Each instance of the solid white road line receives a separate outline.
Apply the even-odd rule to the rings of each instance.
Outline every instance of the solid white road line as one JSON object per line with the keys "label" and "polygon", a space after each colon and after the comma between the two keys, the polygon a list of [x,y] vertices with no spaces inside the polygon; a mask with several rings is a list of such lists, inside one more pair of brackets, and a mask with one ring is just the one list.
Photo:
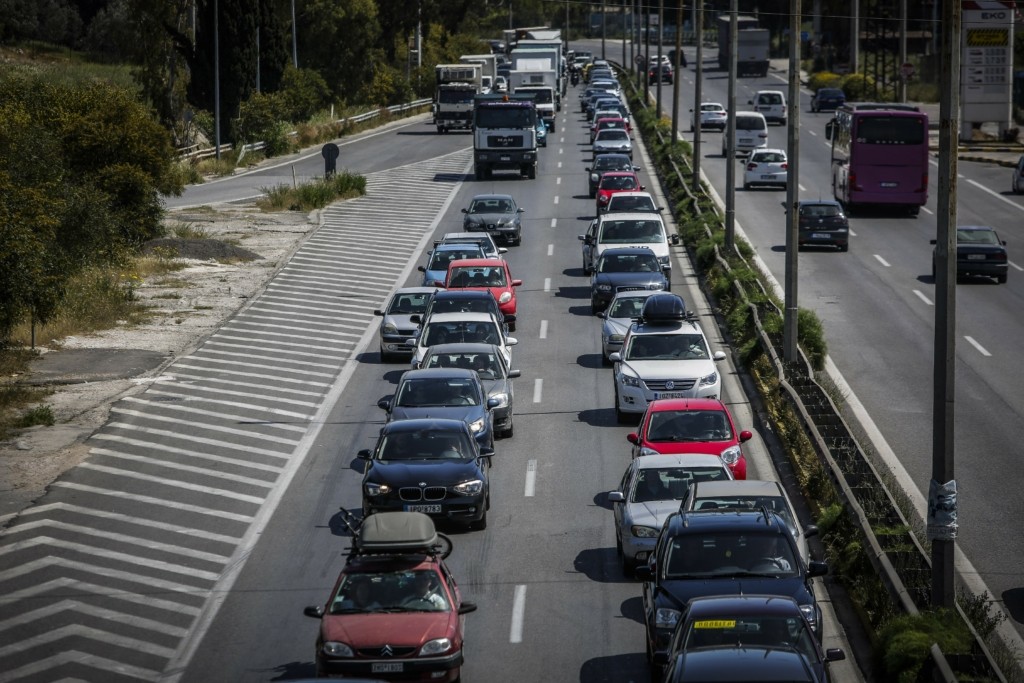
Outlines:
{"label": "solid white road line", "polygon": [[518,643],[522,642],[523,625],[525,606],[526,585],[517,585],[515,588],[510,633],[510,643]]}
{"label": "solid white road line", "polygon": [[927,306],[933,306],[934,304],[929,298],[920,291],[915,289],[916,290],[912,290],[915,295],[924,302]]}
{"label": "solid white road line", "polygon": [[548,322],[547,320],[542,320],[540,324],[539,339],[547,339]]}
{"label": "solid white road line", "polygon": [[891,267],[889,263],[879,255],[875,254],[874,257],[876,260],[880,262],[883,266],[887,267]]}
{"label": "solid white road line", "polygon": [[1024,206],[1008,199],[999,193],[992,190],[972,179],[967,179],[968,183],[989,194],[999,200],[1019,210],[1024,210]]}
{"label": "solid white road line", "polygon": [[533,402],[537,403],[541,402],[542,398],[542,393],[543,379],[538,377],[535,381],[534,385]]}
{"label": "solid white road line", "polygon": [[934,212],[927,208],[926,206],[921,206],[921,211],[925,212],[925,213],[930,215],[934,215]]}
{"label": "solid white road line", "polygon": [[524,493],[524,497],[533,497],[535,492],[536,466],[537,461],[534,459],[528,460]]}
{"label": "solid white road line", "polygon": [[1009,260],[1008,264],[1015,269],[1019,271],[1024,271],[1024,267],[1022,267],[1015,263]]}
{"label": "solid white road line", "polygon": [[979,353],[986,357],[991,357],[992,354],[989,352],[974,339],[973,337],[965,335],[964,339],[970,343]]}

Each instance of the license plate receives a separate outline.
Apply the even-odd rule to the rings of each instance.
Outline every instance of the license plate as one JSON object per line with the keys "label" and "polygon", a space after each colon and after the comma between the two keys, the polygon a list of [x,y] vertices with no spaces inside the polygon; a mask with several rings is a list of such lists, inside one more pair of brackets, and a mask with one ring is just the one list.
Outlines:
{"label": "license plate", "polygon": [[670,399],[687,398],[685,392],[663,392],[659,393],[655,393],[655,399]]}
{"label": "license plate", "polygon": [[742,145],[750,145],[754,142],[752,138],[740,138],[739,140],[739,144]]}
{"label": "license plate", "polygon": [[408,512],[417,512],[429,514],[434,513],[441,513],[442,509],[440,504],[432,504],[426,505],[423,504],[419,505],[405,505],[404,510]]}
{"label": "license plate", "polygon": [[504,161],[506,162],[511,160],[511,159],[510,155],[501,155],[500,157],[500,161]]}
{"label": "license plate", "polygon": [[811,239],[829,239],[829,235],[822,233],[812,233],[811,237],[813,238]]}
{"label": "license plate", "polygon": [[881,181],[880,186],[884,188],[893,188],[898,187],[898,183],[894,182],[882,182]]}
{"label": "license plate", "polygon": [[775,176],[771,174],[765,174],[761,175],[761,180],[771,180],[775,178]]}
{"label": "license plate", "polygon": [[986,256],[985,254],[968,254],[967,257],[968,260],[985,260]]}
{"label": "license plate", "polygon": [[404,672],[404,664],[400,662],[394,662],[392,663],[373,663],[371,666],[371,673],[400,673]]}

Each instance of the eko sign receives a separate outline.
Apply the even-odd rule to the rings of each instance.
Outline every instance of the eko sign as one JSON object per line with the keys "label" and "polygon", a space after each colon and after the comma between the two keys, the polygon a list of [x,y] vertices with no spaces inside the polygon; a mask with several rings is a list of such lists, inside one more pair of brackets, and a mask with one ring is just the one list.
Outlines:
{"label": "eko sign", "polygon": [[962,136],[970,138],[972,123],[997,122],[1001,132],[1011,125],[1014,2],[995,0],[962,0],[961,72],[961,113],[960,130]]}

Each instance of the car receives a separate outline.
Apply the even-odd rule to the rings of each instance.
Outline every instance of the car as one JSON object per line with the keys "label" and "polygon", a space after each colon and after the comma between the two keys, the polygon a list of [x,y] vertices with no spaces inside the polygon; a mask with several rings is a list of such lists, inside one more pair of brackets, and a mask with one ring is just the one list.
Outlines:
{"label": "car", "polygon": [[788,161],[786,151],[781,149],[766,148],[755,150],[751,152],[745,164],[743,180],[743,189],[748,190],[755,186],[765,186],[763,185],[786,187],[788,182]]}
{"label": "car", "polygon": [[[995,229],[989,226],[971,225],[973,226],[956,226],[956,278],[967,276],[978,276],[994,278],[1000,285],[1007,281],[1008,267],[1008,254],[1005,241],[1001,239]],[[932,260],[932,278],[936,277],[936,257],[933,249]],[[931,240],[932,245],[936,244],[936,240]]]}
{"label": "car", "polygon": [[[756,112],[736,112],[735,117],[735,139],[734,150],[737,156],[744,156],[755,149],[767,147],[767,123],[764,116]],[[722,135],[722,157],[727,156],[727,136]]]}
{"label": "car", "polygon": [[662,217],[657,213],[640,212],[636,213],[602,213],[588,227],[587,233],[577,236],[582,242],[583,269],[585,274],[590,274],[599,258],[605,249],[619,247],[647,247],[653,251],[667,280],[667,288],[671,288],[672,260],[669,244],[678,244],[678,235],[668,236]]}
{"label": "car", "polygon": [[588,182],[589,198],[595,198],[598,184],[603,173],[610,171],[639,171],[640,167],[634,166],[630,156],[625,154],[602,154],[593,160],[593,164],[585,169],[588,175]]}
{"label": "car", "polygon": [[433,249],[428,252],[429,259],[426,266],[420,266],[416,269],[423,274],[422,287],[431,288],[443,286],[449,263],[468,258],[482,258],[484,254],[483,250],[476,244],[458,243],[457,244],[435,245]]}
{"label": "car", "polygon": [[435,519],[455,522],[482,530],[486,528],[489,503],[489,485],[487,471],[494,449],[479,446],[468,425],[460,420],[433,418],[394,420],[385,424],[381,430],[375,448],[359,450],[356,457],[366,462],[361,484],[363,518],[385,511],[421,512]]}
{"label": "car", "polygon": [[633,458],[663,453],[709,453],[719,456],[728,466],[734,479],[746,479],[747,463],[740,445],[753,437],[749,430],[737,430],[731,413],[721,400],[710,398],[690,398],[686,399],[660,399],[650,402],[640,421],[638,429],[627,435],[627,440],[632,446],[631,454]]}
{"label": "car", "polygon": [[1018,194],[1024,191],[1024,155],[1021,155],[1018,159],[1014,168],[1011,189],[1014,194]]}
{"label": "car", "polygon": [[407,370],[400,378],[394,395],[379,400],[377,406],[387,412],[387,421],[430,417],[462,420],[466,423],[481,447],[494,447],[494,430],[492,409],[498,406],[498,400],[487,396],[480,377],[474,369],[453,367],[424,367],[420,369]]}
{"label": "car", "polygon": [[606,309],[597,313],[598,318],[603,319],[602,330],[602,358],[605,363],[610,364],[609,355],[621,350],[623,340],[627,331],[636,318],[640,317],[644,301],[654,292],[648,291],[622,291],[614,294],[613,298]]}
{"label": "car", "polygon": [[437,289],[428,301],[425,311],[421,314],[412,316],[410,321],[420,327],[435,313],[485,313],[490,314],[501,323],[504,331],[508,332],[508,327],[514,323],[516,316],[506,316],[501,312],[497,301],[489,291],[462,289],[451,290]]}
{"label": "car", "polygon": [[827,87],[817,89],[811,99],[810,107],[812,112],[833,111],[844,104],[846,100],[844,92],[838,88],[832,88]]}
{"label": "car", "polygon": [[360,526],[351,551],[325,603],[306,607],[303,614],[320,621],[316,645],[316,677],[342,676],[351,680],[410,680],[410,676],[450,683],[459,680],[463,662],[464,616],[475,611],[478,606],[464,600],[451,572],[444,562],[447,553],[442,551],[434,524],[429,517],[420,513],[399,511],[379,513],[365,519]]}
{"label": "car", "polygon": [[473,197],[467,208],[461,209],[464,215],[463,228],[465,232],[485,232],[496,240],[501,240],[511,245],[520,245],[522,237],[521,215],[526,210],[518,206],[514,198],[507,194],[481,194]]}
{"label": "car", "polygon": [[[705,102],[700,104],[699,113],[699,125],[701,129],[708,128],[718,129],[720,131],[724,131],[727,126],[728,113],[726,109],[722,104],[715,102]],[[696,131],[697,121],[697,113],[691,108],[691,132]]]}
{"label": "car", "polygon": [[622,101],[610,92],[598,91],[598,93],[590,97],[586,102],[585,117],[588,122],[592,122],[597,111],[604,110],[614,107],[615,103]]}
{"label": "car", "polygon": [[419,368],[428,347],[435,345],[466,342],[491,344],[499,347],[507,364],[511,366],[511,347],[518,343],[515,338],[507,336],[503,325],[492,313],[460,312],[431,313],[428,319],[424,322],[418,335],[405,343],[413,347],[412,367]]}
{"label": "car", "polygon": [[547,146],[547,139],[548,129],[547,125],[542,118],[538,118],[537,122],[535,126],[536,136],[538,146],[545,147]]}
{"label": "car", "polygon": [[589,83],[589,87],[596,90],[601,91],[615,99],[621,100],[621,87],[617,80],[610,78],[604,78],[596,79],[592,78]]}
{"label": "car", "polygon": [[[522,286],[522,279],[513,279],[507,261],[500,259],[477,259],[451,261],[444,285],[446,289],[487,289],[498,302],[499,308],[503,315],[517,316],[517,300],[515,288]],[[512,331],[515,327],[515,321],[509,325]]]}
{"label": "car", "polygon": [[521,376],[520,369],[510,369],[499,348],[493,345],[473,343],[438,344],[428,348],[421,362],[422,368],[467,368],[475,370],[479,377],[488,400],[497,401],[492,407],[494,430],[495,437],[508,438],[513,436],[514,391],[513,378]]}
{"label": "car", "polygon": [[629,132],[629,127],[627,121],[617,114],[614,116],[601,116],[602,111],[597,111],[590,127],[590,137],[591,143],[599,130],[610,128],[621,128]]}
{"label": "car", "polygon": [[615,213],[658,213],[662,212],[662,207],[658,206],[650,193],[642,191],[621,191],[613,194],[610,198],[604,211],[608,214]]}
{"label": "car", "polygon": [[845,652],[839,648],[824,649],[811,631],[798,603],[791,596],[765,595],[708,596],[691,599],[681,616],[666,653],[654,662],[658,667],[668,666],[663,678],[667,683],[723,683],[740,680],[750,683],[767,683],[781,680],[804,683],[829,683],[828,662],[845,660]]}
{"label": "car", "polygon": [[782,91],[772,90],[761,90],[756,93],[753,99],[749,100],[748,104],[754,105],[754,111],[762,114],[766,121],[778,123],[785,126],[787,119],[786,100],[785,95]]}
{"label": "car", "polygon": [[606,96],[606,91],[602,89],[587,87],[581,91],[579,95],[580,105],[580,113],[586,112],[586,108],[588,103],[591,98],[598,95],[602,96]]}
{"label": "car", "polygon": [[658,65],[651,65],[648,70],[648,84],[654,84],[660,81],[665,83],[672,84],[674,79],[674,70],[670,63],[661,63],[660,69]]}
{"label": "car", "polygon": [[834,200],[818,199],[820,200],[802,200],[797,203],[798,221],[798,249],[810,246],[825,246],[834,247],[843,252],[848,251],[850,230],[848,219],[841,204]]}
{"label": "car", "polygon": [[726,481],[732,479],[728,468],[720,458],[711,454],[672,454],[651,456],[632,460],[627,467],[616,490],[609,492],[608,501],[612,504],[615,523],[616,547],[624,571],[628,576],[638,564],[645,563],[653,550],[659,532],[667,516],[679,511],[679,503],[692,483],[699,481]]}
{"label": "car", "polygon": [[647,247],[607,248],[597,260],[591,276],[591,312],[595,314],[605,309],[618,291],[662,291],[668,287],[668,281],[653,251]]}
{"label": "car", "polygon": [[[684,51],[680,50],[678,54],[680,67],[685,68],[689,65]],[[677,51],[674,49],[668,51],[667,56],[670,64],[676,65],[677,61]]]}
{"label": "car", "polygon": [[[624,127],[626,131],[632,135],[632,129],[630,120],[627,116],[623,116],[621,109],[601,101],[596,105],[601,108],[596,109],[591,125],[591,143],[593,137],[596,133],[595,126],[597,122],[603,119],[621,119],[623,123],[621,127]],[[617,124],[609,127],[619,127]]]}
{"label": "car", "polygon": [[481,78],[481,85],[480,94],[488,94],[492,92],[493,82],[493,78],[489,75],[483,75]]}
{"label": "car", "polygon": [[715,365],[727,357],[723,351],[711,352],[705,335],[694,317],[686,311],[683,300],[675,294],[659,293],[646,299],[641,316],[627,331],[621,352],[612,354],[616,418],[622,423],[634,420],[647,411],[650,401],[671,398],[719,398],[721,394],[721,376]]}
{"label": "car", "polygon": [[805,563],[811,561],[807,538],[818,535],[818,527],[814,525],[801,526],[791,502],[783,486],[777,481],[746,479],[727,483],[709,482],[702,482],[689,489],[680,506],[680,511],[753,510],[764,508],[771,510],[781,517],[794,537],[800,555]]}
{"label": "car", "polygon": [[811,587],[811,578],[827,574],[828,564],[814,560],[805,565],[800,558],[792,536],[782,519],[771,511],[762,509],[757,511],[701,512],[674,513],[666,519],[648,562],[637,567],[634,573],[643,583],[642,591],[647,653],[655,677],[660,681],[661,663],[666,660],[674,633],[682,613],[691,600],[697,597],[754,594],[771,594],[794,598],[818,642],[822,639],[822,616]]}
{"label": "car", "polygon": [[626,121],[628,131],[632,133],[631,123],[631,119],[627,105],[620,100],[605,99],[597,103],[598,109],[595,110],[594,118],[600,118],[603,112],[615,113]]}
{"label": "car", "polygon": [[508,85],[506,77],[501,75],[499,75],[494,78],[494,80],[492,88],[494,92],[499,93],[506,93],[508,90]]}
{"label": "car", "polygon": [[605,153],[615,153],[624,154],[632,160],[633,154],[633,145],[628,133],[624,130],[620,129],[606,129],[597,133],[592,144],[592,153],[594,160],[599,155]]}
{"label": "car", "polygon": [[439,244],[454,244],[473,243],[479,245],[483,253],[483,258],[503,258],[503,254],[507,253],[507,247],[498,247],[493,238],[489,232],[467,232],[453,232],[443,234],[441,239],[434,242],[435,246]]}
{"label": "car", "polygon": [[399,289],[393,294],[386,308],[374,310],[374,315],[382,317],[378,335],[381,360],[386,362],[401,357],[408,357],[412,351],[404,342],[415,335],[417,323],[412,321],[412,317],[423,314],[431,297],[437,289],[433,287],[409,287]]}
{"label": "car", "polygon": [[615,193],[622,192],[644,190],[645,186],[641,184],[638,175],[633,171],[613,171],[603,174],[598,186],[596,196],[596,209],[598,214],[602,213],[607,206],[610,199]]}

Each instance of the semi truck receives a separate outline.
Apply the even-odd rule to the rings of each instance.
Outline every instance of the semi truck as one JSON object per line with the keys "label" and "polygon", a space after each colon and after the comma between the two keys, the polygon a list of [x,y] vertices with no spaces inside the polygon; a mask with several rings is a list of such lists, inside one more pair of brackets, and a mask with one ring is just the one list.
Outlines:
{"label": "semi truck", "polygon": [[[749,75],[763,77],[768,75],[770,35],[768,30],[759,27],[757,17],[738,16],[736,41],[737,49],[737,76]],[[731,22],[727,14],[717,17],[718,39],[718,57],[719,67],[727,70],[729,66],[731,43]]]}
{"label": "semi truck", "polygon": [[480,93],[482,67],[479,63],[465,64],[436,64],[435,71],[436,82],[434,101],[432,105],[434,124],[440,134],[452,129],[470,129],[472,124],[473,97]]}
{"label": "semi truck", "polygon": [[536,135],[537,111],[532,94],[485,94],[474,97],[473,120],[475,178],[479,180],[490,179],[494,170],[514,170],[531,179],[536,178],[538,153]]}
{"label": "semi truck", "polygon": [[509,72],[509,88],[511,92],[519,94],[532,94],[539,115],[544,121],[549,132],[556,132],[556,111],[559,111],[557,89],[557,79],[548,59],[536,60],[537,64],[531,64],[531,60],[520,60],[519,65],[524,68],[518,70],[514,69]]}

